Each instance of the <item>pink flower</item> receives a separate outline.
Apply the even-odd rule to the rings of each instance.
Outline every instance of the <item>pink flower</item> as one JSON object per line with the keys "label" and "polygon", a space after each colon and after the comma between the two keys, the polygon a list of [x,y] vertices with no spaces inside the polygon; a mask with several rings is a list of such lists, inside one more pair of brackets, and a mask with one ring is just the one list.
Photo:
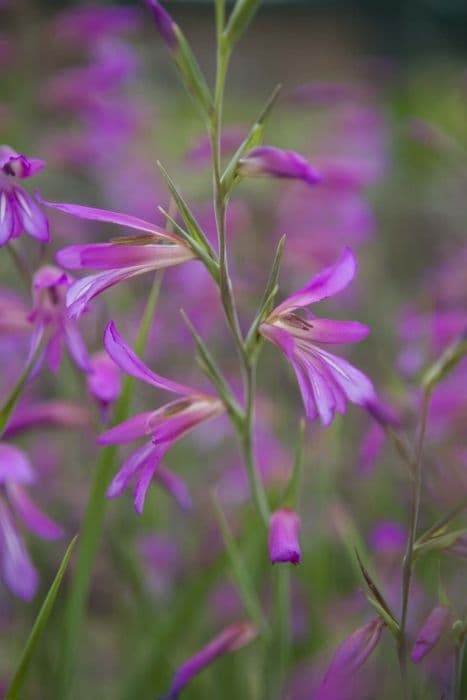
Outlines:
{"label": "pink flower", "polygon": [[156,474],[161,460],[172,445],[198,425],[223,413],[224,407],[219,399],[197,392],[187,387],[155,374],[139,359],[119,334],[114,323],[110,322],[105,330],[104,345],[109,355],[122,370],[130,375],[155,387],[178,394],[182,397],[171,402],[156,410],[138,415],[110,429],[97,439],[100,445],[125,444],[141,438],[150,436],[152,440],[132,453],[113,480],[107,492],[107,498],[113,498],[122,494],[132,479],[136,478],[134,493],[134,503],[136,512],[141,515],[149,485]]}
{"label": "pink flower", "polygon": [[107,353],[103,351],[93,355],[90,361],[90,370],[87,376],[87,387],[89,392],[97,401],[100,407],[103,422],[107,422],[111,405],[116,401],[120,394],[121,390],[121,381],[119,369]]}
{"label": "pink flower", "polygon": [[5,583],[15,595],[27,601],[32,599],[37,589],[38,581],[37,573],[30,559],[22,538],[17,528],[16,519],[22,522],[25,527],[40,538],[50,540],[56,539],[62,536],[62,529],[39,509],[29,497],[24,486],[34,482],[35,476],[31,465],[25,453],[12,445],[2,442],[0,446],[0,570]]}
{"label": "pink flower", "polygon": [[242,157],[239,163],[238,170],[239,174],[244,177],[272,177],[294,179],[299,179],[310,185],[314,185],[322,181],[322,177],[319,172],[315,169],[298,153],[269,146],[261,146],[251,150]]}
{"label": "pink flower", "polygon": [[45,165],[44,161],[33,159],[28,159],[23,155],[19,154],[8,146],[4,145],[0,147],[0,247],[8,243],[10,239],[19,237],[24,232],[43,242],[49,242],[50,238],[48,220],[32,197],[22,187],[17,184],[18,179],[25,179],[33,176],[42,170]]}
{"label": "pink flower", "polygon": [[180,238],[167,232],[155,225],[133,216],[77,205],[42,202],[48,206],[83,219],[112,223],[141,231],[142,235],[114,239],[107,243],[86,244],[67,247],[58,252],[56,258],[58,263],[67,269],[88,269],[103,270],[103,272],[80,279],[71,286],[66,301],[70,317],[79,317],[92,299],[107,289],[125,280],[144,273],[178,264],[196,258],[195,252]]}
{"label": "pink flower", "polygon": [[275,511],[270,517],[268,541],[270,559],[272,563],[284,563],[289,562],[295,565],[299,564],[301,560],[301,552],[298,538],[298,534],[300,526],[300,519],[297,513],[292,510],[286,508]]}
{"label": "pink flower", "polygon": [[89,371],[89,359],[86,347],[77,326],[76,322],[67,318],[65,303],[65,296],[72,282],[71,278],[59,268],[50,265],[40,268],[35,274],[33,280],[33,293],[34,307],[28,319],[34,324],[32,347],[34,348],[38,339],[44,335],[47,342],[45,356],[51,371],[55,373],[58,369],[60,364],[62,351],[62,344],[65,343],[71,357],[80,370]]}
{"label": "pink flower", "polygon": [[345,414],[346,400],[362,406],[375,401],[375,392],[371,380],[345,360],[323,349],[322,344],[336,344],[361,341],[369,334],[369,328],[357,322],[318,319],[308,312],[302,317],[296,311],[336,294],[343,290],[354,278],[357,265],[355,257],[351,250],[346,248],[341,258],[334,266],[324,269],[310,280],[307,285],[293,294],[272,311],[259,328],[261,334],[279,347],[293,365],[299,384],[307,417],[312,421],[319,415],[323,424],[327,426],[332,422],[335,412]]}
{"label": "pink flower", "polygon": [[173,679],[171,689],[161,700],[173,700],[178,697],[183,688],[198,674],[219,657],[243,647],[252,641],[256,635],[256,628],[249,622],[233,623],[223,631],[196,654],[178,668]]}
{"label": "pink flower", "polygon": [[411,653],[411,660],[416,664],[420,662],[434,647],[438,642],[447,628],[451,619],[452,615],[450,608],[446,606],[440,605],[432,610],[424,624],[418,635]]}

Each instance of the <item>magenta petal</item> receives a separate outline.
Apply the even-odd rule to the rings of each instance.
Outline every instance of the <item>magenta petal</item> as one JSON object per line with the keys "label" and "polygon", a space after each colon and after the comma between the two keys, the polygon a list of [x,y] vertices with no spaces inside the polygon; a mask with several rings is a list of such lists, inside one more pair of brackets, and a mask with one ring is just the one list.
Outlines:
{"label": "magenta petal", "polygon": [[4,190],[0,190],[0,247],[8,243],[15,229],[15,215],[13,203],[10,195]]}
{"label": "magenta petal", "polygon": [[84,372],[88,372],[90,369],[90,360],[87,350],[80,332],[76,324],[72,319],[64,323],[64,339],[69,352],[78,368]]}
{"label": "magenta petal", "polygon": [[440,605],[434,608],[426,620],[416,639],[411,655],[412,663],[419,663],[434,647],[438,642],[447,628],[451,619],[452,615],[450,607]]}
{"label": "magenta petal", "polygon": [[11,445],[1,442],[0,445],[0,484],[5,484],[9,482],[28,484],[32,483],[35,479],[33,470],[28,458],[23,451]]}
{"label": "magenta petal", "polygon": [[66,300],[67,307],[70,318],[78,318],[87,308],[88,303],[94,298],[111,287],[130,278],[141,274],[147,271],[147,268],[134,267],[132,268],[125,268],[88,276],[74,282],[68,290]]}
{"label": "magenta petal", "polygon": [[106,328],[104,335],[104,345],[109,355],[122,370],[128,374],[155,387],[179,394],[184,395],[189,395],[194,393],[192,389],[177,383],[158,375],[148,368],[124,340],[118,331],[113,321],[110,321]]}
{"label": "magenta petal", "polygon": [[347,247],[336,264],[322,270],[316,275],[301,289],[294,293],[285,300],[272,312],[271,316],[281,315],[333,296],[343,290],[353,279],[356,273],[357,267],[357,261],[355,256],[351,249]]}
{"label": "magenta petal", "polygon": [[344,359],[336,356],[320,348],[315,347],[314,350],[315,354],[321,359],[326,368],[331,374],[337,384],[345,394],[348,400],[356,404],[363,406],[375,400],[376,396],[375,390],[372,383],[368,377]]}
{"label": "magenta petal", "polygon": [[173,700],[178,697],[183,688],[198,674],[206,667],[212,663],[219,657],[236,650],[250,643],[257,633],[255,627],[249,622],[235,623],[224,630],[196,654],[179,667],[175,673],[169,693],[160,700]]}
{"label": "magenta petal", "polygon": [[100,435],[97,439],[98,444],[102,445],[125,444],[148,435],[152,432],[148,427],[148,421],[154,412],[147,412],[137,415],[117,425]]}
{"label": "magenta petal", "polygon": [[39,509],[32,501],[22,487],[15,484],[7,484],[7,491],[10,502],[16,514],[23,522],[30,531],[43,539],[52,540],[60,538],[63,534],[63,529],[56,523]]}
{"label": "magenta petal", "polygon": [[29,235],[43,242],[50,242],[49,226],[47,218],[32,197],[26,191],[16,186],[13,191],[16,215],[22,228]]}
{"label": "magenta petal", "polygon": [[146,461],[138,475],[134,490],[134,505],[136,513],[141,516],[143,511],[147,491],[161,460],[168,449],[169,445],[165,445],[161,447],[157,447]]}
{"label": "magenta petal", "polygon": [[121,495],[136,474],[155,450],[155,446],[150,442],[145,444],[131,454],[117,473],[106,491],[106,497],[111,499]]}
{"label": "magenta petal", "polygon": [[46,351],[46,356],[47,362],[52,373],[57,374],[61,361],[62,355],[62,347],[63,333],[61,329],[58,329],[52,336],[47,344]]}
{"label": "magenta petal", "polygon": [[156,481],[161,484],[167,492],[171,494],[181,509],[186,512],[192,510],[192,501],[190,493],[184,480],[172,471],[162,466],[160,466],[156,474]]}
{"label": "magenta petal", "polygon": [[368,336],[370,329],[366,326],[358,322],[348,321],[338,321],[326,319],[316,318],[309,322],[312,327],[308,333],[309,339],[315,342],[330,343],[337,344],[359,342]]}
{"label": "magenta petal", "polygon": [[38,584],[38,579],[36,571],[30,559],[23,542],[16,528],[10,513],[4,502],[0,498],[0,545],[1,571],[6,584],[14,594],[26,601],[30,601],[35,595]]}
{"label": "magenta petal", "polygon": [[56,255],[57,262],[67,269],[81,269],[110,270],[140,266],[145,268],[156,269],[180,263],[195,258],[194,254],[187,246],[174,243],[167,244],[154,242],[150,244],[133,245],[120,243],[115,238],[115,242],[70,246],[59,251]]}
{"label": "magenta petal", "polygon": [[38,200],[44,205],[83,219],[98,221],[120,225],[141,231],[157,234],[158,237],[169,240],[173,240],[173,236],[157,226],[137,217],[126,214],[95,208],[73,204],[65,203],[56,203],[43,200],[37,192],[36,195]]}
{"label": "magenta petal", "polygon": [[272,563],[291,563],[295,565],[299,564],[301,560],[301,553],[298,536],[300,525],[300,519],[298,515],[295,511],[286,508],[275,511],[270,517],[268,539],[269,555]]}
{"label": "magenta petal", "polygon": [[292,335],[286,330],[275,325],[266,322],[259,325],[259,333],[279,347],[289,360],[293,360],[295,345],[295,341]]}

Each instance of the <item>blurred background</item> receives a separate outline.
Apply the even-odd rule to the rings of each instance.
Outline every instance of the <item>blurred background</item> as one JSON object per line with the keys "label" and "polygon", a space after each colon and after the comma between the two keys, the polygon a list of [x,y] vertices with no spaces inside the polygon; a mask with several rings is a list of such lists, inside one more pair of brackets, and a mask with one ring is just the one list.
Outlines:
{"label": "blurred background", "polygon": [[[372,327],[370,338],[347,353],[353,363],[368,373],[407,439],[413,439],[420,410],[419,376],[467,326],[467,64],[467,4],[462,0],[265,2],[234,55],[227,85],[224,156],[228,160],[278,82],[283,88],[266,133],[266,144],[298,150],[326,175],[324,185],[311,189],[302,183],[245,181],[234,192],[227,221],[234,282],[244,329],[254,316],[280,235],[287,233],[280,296],[297,289],[322,266],[333,263],[347,244],[358,253],[359,277],[347,292],[318,310],[325,316],[358,320]],[[169,198],[155,161],[162,160],[214,243],[215,237],[209,158],[203,126],[142,3],[119,4],[0,0],[0,142],[48,164],[27,189],[39,187],[45,199],[86,204],[134,214],[160,224]],[[78,658],[74,698],[153,698],[167,691],[174,668],[227,624],[246,615],[224,553],[209,494],[216,490],[239,541],[264,609],[271,607],[271,572],[263,536],[259,536],[236,443],[227,422],[221,419],[200,429],[169,452],[166,465],[185,480],[192,504],[187,513],[159,483],[152,487],[142,519],[135,516],[129,492],[110,504],[91,591],[89,616]],[[409,494],[407,470],[375,421],[353,406],[326,430],[316,423],[307,426],[301,507],[303,564],[293,571],[292,643],[287,699],[310,700],[339,641],[371,618],[352,549],[364,550],[395,609],[399,607],[400,569],[406,535]],[[80,411],[24,424],[10,439],[27,451],[38,475],[33,496],[65,529],[67,539],[79,529],[98,452],[94,438],[103,430],[100,407],[71,361],[65,356],[57,376],[44,370],[19,404],[19,424],[27,405],[59,401]],[[216,291],[196,262],[166,272],[144,359],[160,374],[207,390],[179,311],[182,306],[215,353],[235,390],[241,393],[237,359],[225,329]],[[467,414],[467,368],[464,362],[434,396],[428,432],[426,489],[422,505],[423,530],[467,492],[465,429]],[[256,444],[258,460],[272,499],[277,498],[290,474],[302,406],[295,378],[279,352],[267,346],[259,369]],[[61,555],[64,543],[44,543],[24,534],[42,583],[35,599],[28,606],[0,587],[0,678],[7,678]],[[130,343],[135,337],[152,280],[141,277],[114,288],[94,302],[79,324],[90,352],[101,351],[104,325],[112,317]],[[13,298],[23,317],[32,309],[31,290],[0,250],[0,391],[6,396],[24,365],[30,334],[26,322],[14,332],[1,327]],[[187,700],[259,698],[264,651],[257,641],[199,677],[186,691]],[[430,555],[417,571],[410,624],[412,638],[436,602],[438,566],[458,617],[465,616],[465,543],[454,552]],[[79,242],[108,240],[117,230],[48,211],[53,242],[46,247],[24,237],[16,243],[32,274],[62,247]],[[215,52],[212,2],[166,2],[212,82]],[[388,634],[370,667],[348,700],[394,700],[399,694],[396,655]],[[64,608],[59,602],[24,697],[40,700],[54,698]],[[446,644],[423,666],[417,691],[419,700],[438,700],[452,691],[451,649]],[[150,410],[166,400],[140,384],[134,398],[134,411]]]}

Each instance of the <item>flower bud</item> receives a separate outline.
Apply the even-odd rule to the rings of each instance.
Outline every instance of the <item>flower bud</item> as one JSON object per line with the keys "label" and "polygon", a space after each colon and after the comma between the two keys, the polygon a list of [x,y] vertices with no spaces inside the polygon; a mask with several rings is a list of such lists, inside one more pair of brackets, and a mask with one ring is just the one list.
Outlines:
{"label": "flower bud", "polygon": [[440,605],[434,608],[426,620],[416,639],[411,655],[413,663],[419,663],[434,647],[440,639],[447,627],[451,617],[451,611],[449,607]]}
{"label": "flower bud", "polygon": [[238,167],[238,172],[241,176],[248,177],[275,177],[282,178],[299,179],[310,185],[315,185],[323,179],[319,172],[315,169],[300,155],[293,151],[283,150],[269,146],[260,146],[249,151],[240,161]]}
{"label": "flower bud", "polygon": [[284,563],[289,562],[295,565],[299,564],[301,560],[301,552],[298,538],[298,534],[300,526],[300,519],[298,515],[295,511],[288,509],[281,509],[274,512],[270,518],[268,542],[270,559],[272,563]]}
{"label": "flower bud", "polygon": [[146,0],[146,4],[152,13],[158,30],[163,40],[171,50],[175,50],[178,44],[175,28],[176,25],[169,14],[160,4],[157,0]]}

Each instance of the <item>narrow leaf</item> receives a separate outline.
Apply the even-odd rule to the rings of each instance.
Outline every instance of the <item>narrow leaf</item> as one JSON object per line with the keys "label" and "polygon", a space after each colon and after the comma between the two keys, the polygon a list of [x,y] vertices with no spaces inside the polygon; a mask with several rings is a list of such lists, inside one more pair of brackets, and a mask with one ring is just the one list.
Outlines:
{"label": "narrow leaf", "polygon": [[427,369],[422,378],[422,385],[426,390],[431,390],[447,376],[467,354],[467,329],[458,340],[451,345],[431,367]]}
{"label": "narrow leaf", "polygon": [[212,107],[212,100],[211,93],[200,67],[185,37],[178,26],[174,25],[174,30],[177,40],[178,46],[178,50],[174,55],[175,61],[187,90],[193,97],[200,108],[206,115],[210,114]]}
{"label": "narrow leaf", "polygon": [[386,616],[392,619],[393,623],[398,627],[396,619],[392,613],[388,604],[374,582],[373,579],[364,565],[361,559],[357,549],[355,549],[355,552],[359,567],[365,582],[369,594],[368,597],[369,602],[375,607],[381,608],[385,613]]}
{"label": "narrow leaf", "polygon": [[414,555],[417,556],[428,552],[446,549],[456,542],[459,538],[467,534],[467,528],[452,531],[447,533],[432,537],[426,541],[419,543],[415,543],[414,548]]}
{"label": "narrow leaf", "polygon": [[261,0],[237,0],[236,4],[229,18],[225,32],[225,40],[230,48],[242,35],[253,18],[260,4]]}
{"label": "narrow leaf", "polygon": [[32,657],[54,605],[62,580],[66,570],[74,547],[78,537],[76,535],[69,544],[57,573],[42,605],[28,639],[25,645],[16,671],[7,691],[5,696],[7,700],[17,700],[28,670],[30,666]]}

